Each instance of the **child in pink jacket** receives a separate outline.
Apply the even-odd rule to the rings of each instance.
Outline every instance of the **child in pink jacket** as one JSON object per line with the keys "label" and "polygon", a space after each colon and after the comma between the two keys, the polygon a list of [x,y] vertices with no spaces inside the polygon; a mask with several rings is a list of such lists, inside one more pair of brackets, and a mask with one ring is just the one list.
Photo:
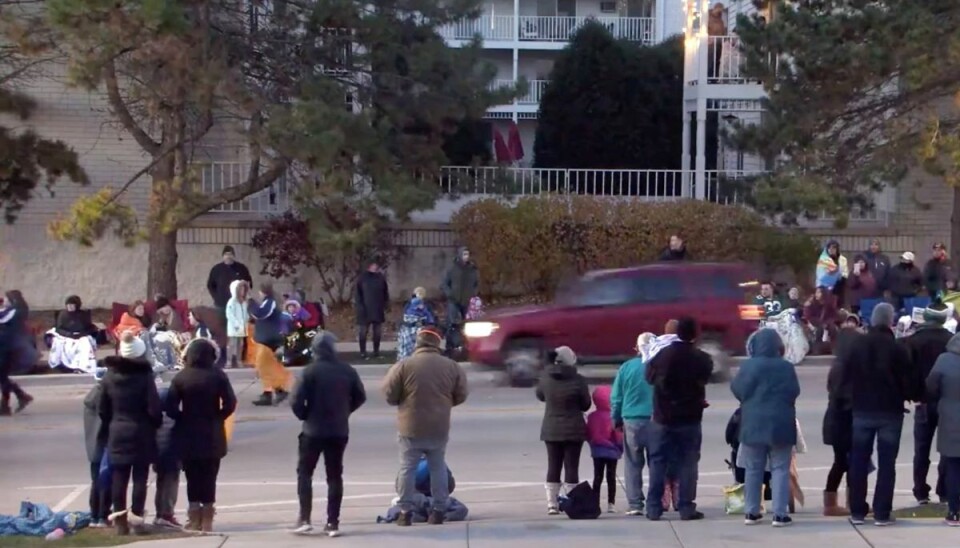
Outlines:
{"label": "child in pink jacket", "polygon": [[596,408],[588,415],[587,420],[588,439],[594,464],[594,474],[593,489],[599,500],[602,481],[606,477],[608,492],[608,513],[615,513],[615,503],[617,476],[617,462],[623,454],[623,442],[622,433],[615,429],[611,416],[611,405],[610,401],[611,387],[607,386],[600,386],[594,390],[592,397]]}

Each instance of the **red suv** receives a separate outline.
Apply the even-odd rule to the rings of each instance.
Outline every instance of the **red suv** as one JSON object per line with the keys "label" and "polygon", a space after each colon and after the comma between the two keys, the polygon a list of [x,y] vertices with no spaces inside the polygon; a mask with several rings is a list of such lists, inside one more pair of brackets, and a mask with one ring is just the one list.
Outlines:
{"label": "red suv", "polygon": [[[701,327],[700,345],[715,356],[715,380],[726,379],[729,366],[726,356],[743,353],[747,337],[758,325],[756,310],[744,304],[748,283],[753,279],[750,268],[742,264],[664,262],[637,267],[590,272],[559,293],[552,304],[490,311],[481,321],[468,321],[464,328],[469,356],[472,362],[504,369],[513,384],[528,384],[531,379],[530,362],[539,362],[546,350],[562,345],[570,346],[577,354],[581,363],[620,363],[635,355],[636,337],[643,332],[661,334],[667,321],[684,316],[696,317]],[[522,368],[515,365],[520,361],[528,365]]]}

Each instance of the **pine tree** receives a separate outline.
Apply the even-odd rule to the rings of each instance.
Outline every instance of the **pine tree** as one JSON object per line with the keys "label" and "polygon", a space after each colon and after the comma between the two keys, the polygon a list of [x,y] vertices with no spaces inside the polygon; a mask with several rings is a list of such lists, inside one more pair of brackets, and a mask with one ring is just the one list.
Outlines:
{"label": "pine tree", "polygon": [[[50,227],[58,237],[89,244],[110,228],[130,242],[142,237],[150,243],[147,292],[176,296],[177,231],[204,213],[263,190],[288,173],[305,181],[305,204],[319,204],[331,199],[360,199],[383,205],[401,218],[416,208],[430,207],[438,194],[433,174],[443,162],[442,141],[463,118],[479,116],[496,97],[486,89],[494,74],[478,63],[478,44],[461,50],[448,49],[436,31],[438,26],[479,13],[479,0],[461,0],[452,3],[291,0],[47,0],[46,7],[52,28],[61,34],[75,84],[106,91],[112,116],[150,158],[147,167],[117,189],[98,192],[79,201],[70,214]],[[199,188],[199,174],[192,162],[195,148],[220,124],[245,134],[251,161],[245,182],[207,194]],[[149,210],[143,215],[121,204],[123,192],[140,183],[150,186]]]}
{"label": "pine tree", "polygon": [[[960,4],[954,0],[883,0],[870,2],[850,0],[810,0],[778,3],[773,21],[741,17],[736,24],[747,60],[746,72],[762,81],[770,96],[762,125],[742,128],[732,137],[739,145],[772,161],[779,160],[780,165],[772,176],[756,183],[752,197],[758,207],[769,212],[795,216],[824,211],[844,220],[853,208],[869,209],[873,192],[903,180],[911,168],[920,166],[943,176],[945,183],[956,185],[960,180],[960,147],[957,134],[960,120]],[[953,247],[960,246],[960,199],[954,199]]]}

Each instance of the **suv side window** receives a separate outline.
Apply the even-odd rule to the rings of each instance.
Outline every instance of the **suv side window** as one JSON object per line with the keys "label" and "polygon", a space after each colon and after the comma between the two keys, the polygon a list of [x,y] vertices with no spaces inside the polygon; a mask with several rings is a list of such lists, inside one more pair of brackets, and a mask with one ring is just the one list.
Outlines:
{"label": "suv side window", "polygon": [[682,301],[683,295],[682,282],[681,277],[675,275],[671,276],[665,275],[649,275],[633,278],[635,297],[634,302],[645,303],[667,303]]}
{"label": "suv side window", "polygon": [[621,277],[606,277],[583,282],[575,299],[577,306],[603,306],[625,304],[636,301],[636,292],[632,279]]}
{"label": "suv side window", "polygon": [[696,298],[714,298],[742,300],[745,292],[743,288],[739,287],[738,282],[732,274],[725,272],[705,272],[701,275],[698,275],[689,280],[689,284],[692,296]]}

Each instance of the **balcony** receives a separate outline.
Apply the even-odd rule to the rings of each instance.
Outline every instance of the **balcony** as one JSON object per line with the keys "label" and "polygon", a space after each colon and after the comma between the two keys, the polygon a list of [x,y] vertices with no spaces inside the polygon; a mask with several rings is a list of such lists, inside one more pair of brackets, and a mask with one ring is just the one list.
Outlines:
{"label": "balcony", "polygon": [[[293,185],[287,176],[283,176],[269,187],[251,195],[239,201],[217,207],[211,212],[224,213],[279,214],[288,210],[292,204]],[[198,170],[200,179],[200,188],[203,193],[212,193],[228,188],[240,185],[246,182],[249,174],[250,164],[246,162],[214,162],[195,165],[194,168]]]}
{"label": "balcony", "polygon": [[526,43],[536,42],[557,43],[564,43],[569,41],[574,33],[588,21],[594,20],[608,28],[615,38],[646,44],[653,44],[655,40],[655,19],[651,17],[605,17],[583,16],[520,16],[519,21],[512,15],[489,15],[485,14],[474,20],[467,20],[444,26],[440,30],[441,36],[448,40],[463,41],[470,40],[479,35],[485,43],[512,42],[517,29],[520,42]]}
{"label": "balcony", "polygon": [[[527,106],[539,104],[549,82],[549,80],[528,80],[528,91],[517,99],[517,104]],[[494,81],[491,85],[491,89],[495,90],[505,88],[509,88],[516,85],[515,80],[506,80],[500,79]]]}
{"label": "balcony", "polygon": [[443,26],[439,30],[440,35],[447,40],[459,40],[466,41],[471,40],[478,35],[486,42],[509,41],[514,40],[514,31],[517,19],[512,15],[485,15],[473,20],[464,20],[448,25]]}

